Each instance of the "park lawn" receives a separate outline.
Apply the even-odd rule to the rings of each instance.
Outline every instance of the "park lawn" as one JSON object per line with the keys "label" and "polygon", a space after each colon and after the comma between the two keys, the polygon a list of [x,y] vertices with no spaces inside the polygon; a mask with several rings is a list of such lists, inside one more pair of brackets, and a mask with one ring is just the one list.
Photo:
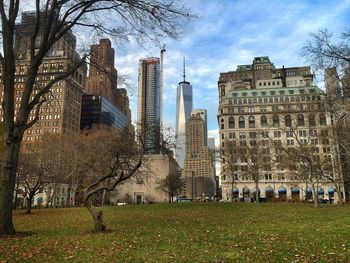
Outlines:
{"label": "park lawn", "polygon": [[350,262],[350,206],[325,205],[318,208],[303,204],[262,204],[228,203],[185,203],[177,204],[108,207],[104,207],[104,217],[109,231],[105,233],[92,233],[93,224],[87,210],[83,208],[49,209],[35,209],[32,215],[24,215],[22,211],[15,211],[14,220],[17,231],[29,231],[33,234],[7,238],[0,238],[0,262],[168,262]]}

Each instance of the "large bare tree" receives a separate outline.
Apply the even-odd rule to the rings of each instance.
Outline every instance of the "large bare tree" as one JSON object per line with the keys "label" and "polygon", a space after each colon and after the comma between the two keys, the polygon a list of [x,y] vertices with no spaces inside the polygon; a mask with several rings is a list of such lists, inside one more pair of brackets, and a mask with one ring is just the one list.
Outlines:
{"label": "large bare tree", "polygon": [[[91,31],[93,30],[101,34],[118,37],[133,36],[137,38],[156,40],[163,37],[176,38],[183,23],[191,17],[188,12],[178,1],[170,0],[86,0],[82,1],[72,0],[34,0],[35,8],[34,12],[36,21],[32,29],[32,33],[28,43],[28,52],[30,59],[28,70],[24,80],[24,86],[21,98],[20,107],[17,114],[15,114],[14,102],[15,96],[15,79],[16,65],[15,42],[16,25],[20,11],[28,2],[23,0],[0,0],[0,16],[1,20],[2,52],[0,52],[0,58],[4,96],[2,106],[4,114],[4,158],[0,173],[0,234],[15,234],[12,218],[12,202],[20,147],[24,131],[33,125],[38,119],[41,105],[45,102],[45,96],[55,83],[68,77],[84,62],[85,56],[70,67],[67,71],[55,76],[49,83],[41,87],[37,92],[33,92],[37,74],[44,58],[48,52],[59,39],[71,30],[83,30],[87,28]],[[32,110],[37,113],[34,120],[29,121],[28,117]]]}
{"label": "large bare tree", "polygon": [[349,170],[350,162],[350,155],[348,146],[350,143],[348,131],[350,126],[350,29],[349,27],[343,31],[337,39],[332,32],[324,28],[310,34],[310,37],[302,49],[304,56],[316,70],[320,71],[321,75],[325,72],[325,83],[328,90],[327,95],[328,107],[334,118],[339,146],[339,152],[341,156],[346,192],[348,199],[350,196],[350,174]]}
{"label": "large bare tree", "polygon": [[[144,168],[147,162],[144,157],[149,148],[146,149],[143,142],[143,134],[137,134],[137,139],[135,142],[135,134],[128,129],[119,130],[104,126],[99,127],[95,127],[82,133],[78,138],[79,142],[77,144],[80,149],[81,157],[78,170],[79,175],[78,178],[79,187],[82,191],[81,195],[82,201],[89,211],[95,223],[95,231],[102,231],[106,228],[103,222],[103,217],[102,210],[98,210],[97,207],[100,203],[99,196],[105,192],[113,191],[119,184],[133,176],[142,176],[139,171],[142,165]],[[157,149],[166,149],[166,143],[161,143],[156,146]]]}
{"label": "large bare tree", "polygon": [[19,164],[19,169],[17,175],[17,179],[18,189],[21,190],[23,197],[26,201],[27,208],[26,213],[30,214],[35,195],[44,192],[45,189],[51,185],[56,183],[60,180],[59,175],[60,166],[59,157],[60,157],[58,149],[56,149],[55,140],[59,136],[45,134],[41,139],[32,144],[26,145],[25,150],[20,153]]}

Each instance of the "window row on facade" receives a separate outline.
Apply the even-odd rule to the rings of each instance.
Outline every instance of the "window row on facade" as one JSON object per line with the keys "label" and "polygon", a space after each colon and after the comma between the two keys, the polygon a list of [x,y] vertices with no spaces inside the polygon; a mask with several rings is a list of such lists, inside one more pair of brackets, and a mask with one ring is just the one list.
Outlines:
{"label": "window row on facade", "polygon": [[[272,115],[272,123],[271,122],[266,115],[260,116],[260,127],[268,127],[272,124],[272,126],[278,128],[281,124],[282,121],[286,127],[292,127],[293,123],[292,116],[289,114],[283,116],[283,118],[279,115]],[[256,128],[256,121],[254,116],[250,116],[247,118],[243,116],[239,116],[237,121],[234,116],[228,117],[228,127],[226,127],[230,129],[237,128]],[[316,125],[325,126],[327,125],[326,114],[319,114],[318,122],[317,124],[315,114],[307,114],[308,123],[309,127],[315,127]],[[301,114],[296,114],[296,118],[295,123],[299,128],[306,125],[304,114],[300,113]],[[220,123],[220,128],[221,130],[225,129],[225,122],[224,118],[221,118]],[[248,121],[248,123],[246,122],[246,118]]]}
{"label": "window row on facade", "polygon": [[228,104],[231,105],[253,104],[274,103],[298,102],[318,101],[322,100],[320,95],[314,96],[316,95],[312,96],[296,96],[276,97],[253,98],[233,99],[228,99]]}

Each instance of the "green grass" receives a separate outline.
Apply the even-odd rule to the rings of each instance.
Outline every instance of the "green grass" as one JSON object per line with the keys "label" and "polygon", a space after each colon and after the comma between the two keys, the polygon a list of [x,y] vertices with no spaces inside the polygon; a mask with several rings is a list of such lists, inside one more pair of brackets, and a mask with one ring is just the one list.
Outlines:
{"label": "green grass", "polygon": [[104,207],[104,217],[108,228],[112,230],[106,233],[92,233],[93,224],[87,210],[83,208],[33,210],[34,214],[26,215],[16,211],[14,218],[17,231],[31,231],[35,233],[31,236],[0,238],[0,261],[13,262],[187,262],[350,262],[350,206],[322,206],[316,209],[308,205],[219,203],[210,204],[202,203],[186,203],[186,204]]}

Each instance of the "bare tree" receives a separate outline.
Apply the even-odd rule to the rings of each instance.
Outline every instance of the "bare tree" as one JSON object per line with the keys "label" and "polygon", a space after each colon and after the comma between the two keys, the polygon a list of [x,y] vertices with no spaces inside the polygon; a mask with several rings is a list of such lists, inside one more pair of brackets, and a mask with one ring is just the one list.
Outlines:
{"label": "bare tree", "polygon": [[236,142],[231,140],[225,140],[224,143],[224,148],[222,149],[216,149],[214,153],[212,155],[214,160],[218,160],[219,161],[223,164],[222,171],[224,174],[225,172],[224,178],[226,181],[226,176],[229,176],[231,180],[231,201],[232,201],[240,196],[234,196],[234,195],[233,191],[237,181],[238,177],[236,173],[236,167],[238,167],[237,163],[238,159],[238,153],[236,145]]}
{"label": "bare tree", "polygon": [[158,188],[169,195],[169,202],[173,202],[173,198],[181,193],[181,190],[183,185],[183,181],[181,180],[180,173],[170,173],[166,178],[162,179]]}
{"label": "bare tree", "polygon": [[[86,131],[79,136],[79,141],[81,157],[79,168],[79,184],[82,191],[82,201],[89,211],[94,221],[96,231],[104,231],[106,227],[103,222],[103,217],[102,210],[98,211],[96,207],[99,203],[95,198],[104,191],[110,192],[114,190],[117,185],[130,178],[137,176],[139,171],[145,160],[144,156],[149,149],[144,148],[143,138],[143,134],[138,134],[136,142],[134,133],[128,129],[118,130],[108,127],[97,127]],[[160,149],[165,149],[165,145],[161,144]],[[155,147],[159,148],[157,144]]]}
{"label": "bare tree", "polygon": [[[279,152],[278,159],[279,164],[290,172],[294,181],[299,182],[304,182],[307,186],[304,190],[306,193],[308,187],[311,187],[313,196],[314,207],[318,207],[319,195],[318,197],[319,188],[322,183],[329,182],[333,183],[338,193],[341,193],[342,178],[339,174],[338,168],[339,164],[338,160],[336,160],[336,154],[330,149],[332,148],[330,140],[333,137],[331,128],[322,128],[322,134],[317,134],[316,127],[300,127],[296,125],[288,127],[287,144],[274,143],[274,146],[277,152]],[[318,140],[322,142],[324,155],[320,153],[320,149],[318,144]],[[341,202],[342,201],[341,196],[339,196]]]}
{"label": "bare tree", "polygon": [[341,155],[345,186],[348,198],[350,195],[350,174],[349,170],[350,158],[349,152],[347,146],[349,143],[349,137],[347,132],[349,124],[350,110],[350,47],[349,43],[350,37],[350,28],[347,28],[336,41],[333,34],[326,29],[321,29],[317,32],[310,34],[310,38],[306,43],[302,50],[304,56],[311,64],[315,69],[325,73],[325,81],[327,92],[327,96],[328,108],[333,116],[336,134],[339,145],[339,154]]}
{"label": "bare tree", "polygon": [[266,150],[263,146],[263,143],[259,140],[257,141],[252,141],[256,143],[250,145],[246,145],[248,144],[238,146],[237,151],[238,156],[240,156],[242,175],[245,175],[253,181],[255,185],[255,189],[254,198],[256,202],[260,202],[260,193],[259,182],[263,179],[265,175],[264,171],[271,171],[271,159],[267,153],[266,155]]}
{"label": "bare tree", "polygon": [[[28,70],[24,80],[20,106],[17,114],[15,114],[14,98],[15,94],[16,57],[15,42],[15,33],[19,12],[27,1],[15,0],[1,1],[0,4],[1,30],[3,49],[0,55],[4,96],[2,106],[4,113],[4,159],[1,167],[0,194],[0,234],[13,234],[15,231],[12,220],[12,202],[20,148],[24,132],[38,120],[40,108],[46,100],[46,95],[54,84],[70,76],[85,60],[85,56],[78,60],[63,72],[37,90],[34,89],[37,74],[45,56],[59,39],[72,30],[93,30],[101,34],[122,38],[126,36],[133,36],[139,39],[146,39],[157,40],[163,37],[177,38],[181,24],[191,17],[185,8],[176,1],[170,0],[148,0],[144,1],[138,0],[133,1],[117,0],[95,0],[81,1],[71,0],[59,1],[55,0],[35,1],[35,23],[31,29],[31,35],[27,40],[27,49],[30,59]],[[29,116],[32,111],[36,113],[36,117],[29,122]]]}
{"label": "bare tree", "polygon": [[340,42],[335,42],[333,38],[333,34],[326,29],[320,29],[318,32],[310,34],[310,39],[306,43],[302,49],[304,57],[317,69],[322,70],[333,67],[337,67],[341,72],[345,72],[345,70],[349,67],[350,63],[350,47],[349,43],[350,37],[350,29],[345,30],[340,36]]}
{"label": "bare tree", "polygon": [[54,183],[57,179],[54,172],[57,168],[57,155],[53,154],[49,147],[47,147],[48,140],[39,140],[35,144],[27,145],[26,149],[20,155],[19,165],[18,178],[19,189],[21,190],[23,197],[26,201],[27,208],[26,213],[30,215],[34,197],[39,193],[43,192],[46,187],[50,184]]}

